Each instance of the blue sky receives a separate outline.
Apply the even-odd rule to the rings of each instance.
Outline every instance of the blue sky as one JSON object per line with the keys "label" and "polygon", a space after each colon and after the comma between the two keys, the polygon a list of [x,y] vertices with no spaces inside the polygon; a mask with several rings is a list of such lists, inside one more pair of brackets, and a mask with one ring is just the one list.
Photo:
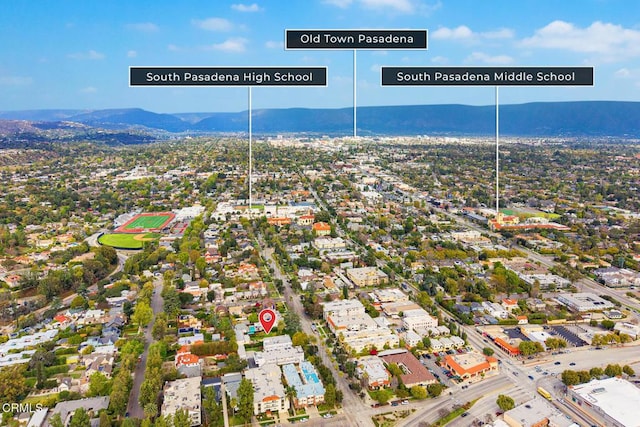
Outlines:
{"label": "blue sky", "polygon": [[253,108],[323,107],[335,108],[352,106],[353,56],[351,51],[284,51],[284,29],[341,29],[412,28],[429,30],[429,49],[424,51],[357,51],[358,105],[447,104],[489,105],[494,101],[494,88],[419,87],[403,88],[380,87],[380,65],[435,66],[483,66],[494,65],[531,66],[595,66],[595,86],[576,88],[511,87],[500,89],[501,104],[545,101],[594,100],[621,100],[636,101],[640,99],[640,2],[633,0],[480,0],[306,0],[302,1],[250,0],[167,1],[163,0],[94,1],[74,0],[3,0],[0,18],[0,111],[56,108],[89,109],[138,107],[157,112],[245,111],[247,107],[247,88],[132,88],[128,86],[128,66],[328,66],[329,84],[327,88],[254,88],[252,92]]}

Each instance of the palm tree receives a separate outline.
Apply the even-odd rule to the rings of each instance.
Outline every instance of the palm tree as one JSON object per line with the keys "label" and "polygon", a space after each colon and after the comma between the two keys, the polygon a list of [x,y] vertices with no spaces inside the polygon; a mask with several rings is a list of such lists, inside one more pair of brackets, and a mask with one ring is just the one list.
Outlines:
{"label": "palm tree", "polygon": [[286,389],[285,393],[286,397],[290,401],[291,407],[295,407],[295,400],[297,397],[297,392],[294,386],[287,386]]}

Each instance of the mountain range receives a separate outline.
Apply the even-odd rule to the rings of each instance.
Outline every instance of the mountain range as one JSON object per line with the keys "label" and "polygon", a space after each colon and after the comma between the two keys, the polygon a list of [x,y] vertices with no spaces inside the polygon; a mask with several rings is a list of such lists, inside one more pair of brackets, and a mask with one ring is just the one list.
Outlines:
{"label": "mountain range", "polygon": [[[37,110],[0,112],[0,135],[10,135],[17,129],[27,128],[36,135],[39,130],[61,129],[92,132],[98,129],[114,132],[211,134],[220,133],[248,133],[248,112],[224,113],[192,113],[160,114],[137,108],[122,109],[90,110]],[[500,106],[500,134],[513,136],[584,137],[588,136],[634,138],[640,137],[640,102],[604,101],[576,101],[572,102],[541,102]],[[439,105],[416,105],[412,106],[388,106],[358,107],[357,113],[358,135],[491,135],[495,133],[495,106]],[[337,135],[350,135],[353,129],[353,108],[324,109],[290,108],[253,110],[252,131],[256,134],[299,133]]]}

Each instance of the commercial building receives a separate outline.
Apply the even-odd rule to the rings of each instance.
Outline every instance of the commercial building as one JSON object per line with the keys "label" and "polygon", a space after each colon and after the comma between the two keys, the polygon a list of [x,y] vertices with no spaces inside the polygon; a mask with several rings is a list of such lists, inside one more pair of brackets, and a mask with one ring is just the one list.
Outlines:
{"label": "commercial building", "polygon": [[163,390],[164,399],[161,410],[162,416],[173,415],[178,410],[187,410],[191,422],[190,426],[198,426],[202,424],[201,415],[201,377],[193,377],[167,382]]}
{"label": "commercial building", "polygon": [[330,316],[345,316],[365,313],[365,308],[359,300],[336,300],[338,301],[327,302],[323,304],[323,319],[326,320]]}
{"label": "commercial building", "polygon": [[284,365],[282,369],[286,382],[288,386],[294,387],[296,394],[294,400],[294,406],[297,408],[321,404],[324,400],[325,390],[316,370],[310,362],[304,361],[297,366],[293,364]]}
{"label": "commercial building", "polygon": [[630,382],[620,378],[608,378],[603,380],[593,380],[585,384],[569,387],[570,400],[577,408],[595,418],[603,420],[605,425],[615,427],[638,427],[638,408],[640,408],[640,390]]}
{"label": "commercial building", "polygon": [[260,367],[248,369],[245,372],[246,379],[252,382],[254,389],[254,414],[257,415],[261,413],[265,413],[277,411],[285,411],[289,409],[289,401],[286,397],[285,389],[282,383],[281,378],[282,374],[279,366],[272,364],[268,364]]}
{"label": "commercial building", "polygon": [[469,352],[469,353],[449,355],[445,356],[444,361],[445,366],[456,375],[463,379],[468,379],[481,377],[489,373],[496,372],[498,371],[498,360],[493,357],[474,352]]}
{"label": "commercial building", "polygon": [[599,311],[612,309],[615,306],[610,302],[592,293],[576,293],[570,294],[565,294],[557,295],[556,299],[559,303],[566,306],[570,311],[578,312]]}
{"label": "commercial building", "polygon": [[562,426],[561,424],[551,422],[551,419],[560,421],[564,420],[565,423],[570,425],[571,422],[564,417],[557,417],[559,411],[543,398],[535,398],[504,413],[504,420],[510,427],[538,427],[555,425]]}
{"label": "commercial building", "polygon": [[394,363],[402,370],[401,380],[406,387],[410,388],[417,385],[421,386],[425,386],[436,383],[437,381],[433,374],[428,371],[413,354],[405,350],[390,350],[380,353],[379,355],[387,365]]}
{"label": "commercial building", "polygon": [[428,330],[437,327],[438,323],[437,319],[432,316],[425,310],[421,308],[417,308],[419,309],[414,309],[403,312],[403,325],[406,329],[415,330],[424,329]]}
{"label": "commercial building", "polygon": [[619,322],[614,325],[614,331],[618,331],[621,334],[625,334],[630,336],[634,340],[640,338],[640,326],[631,323],[625,322]]}
{"label": "commercial building", "polygon": [[390,382],[390,374],[386,368],[382,359],[376,356],[366,356],[358,359],[357,360],[356,374],[361,378],[366,378],[368,388],[374,390],[389,386]]}
{"label": "commercial building", "polygon": [[388,278],[387,274],[375,267],[362,267],[360,268],[352,268],[346,270],[346,275],[356,286],[361,287],[377,286],[388,282]]}
{"label": "commercial building", "polygon": [[304,352],[301,346],[293,346],[291,339],[288,335],[280,335],[282,336],[268,337],[263,340],[263,350],[254,352],[254,360],[256,365],[260,367],[267,364],[283,365],[293,363],[295,364],[300,363],[304,360]]}

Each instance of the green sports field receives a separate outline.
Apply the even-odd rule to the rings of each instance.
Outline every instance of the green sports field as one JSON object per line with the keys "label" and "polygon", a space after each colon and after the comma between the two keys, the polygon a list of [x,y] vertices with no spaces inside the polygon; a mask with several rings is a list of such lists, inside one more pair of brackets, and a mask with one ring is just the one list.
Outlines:
{"label": "green sports field", "polygon": [[143,233],[139,234],[121,233],[115,233],[113,234],[105,234],[99,237],[98,242],[103,245],[124,249],[142,249],[145,241],[150,241],[155,240],[161,236],[157,233]]}
{"label": "green sports field", "polygon": [[170,215],[148,215],[143,216],[138,216],[131,222],[124,227],[125,230],[134,230],[138,229],[142,230],[149,229],[155,229],[159,228],[166,222],[171,219]]}

